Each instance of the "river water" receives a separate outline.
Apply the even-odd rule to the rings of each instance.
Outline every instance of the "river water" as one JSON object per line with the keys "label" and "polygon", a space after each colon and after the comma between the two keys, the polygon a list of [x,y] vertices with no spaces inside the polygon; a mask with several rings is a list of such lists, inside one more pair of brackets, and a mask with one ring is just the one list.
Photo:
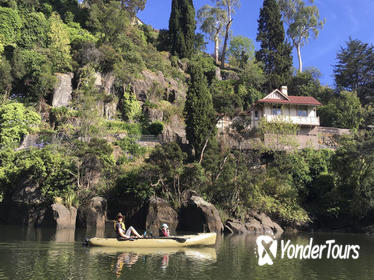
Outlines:
{"label": "river water", "polygon": [[82,241],[89,233],[82,231],[60,231],[27,229],[18,227],[0,226],[0,280],[7,279],[90,279],[94,280],[123,279],[209,279],[219,280],[240,279],[343,279],[374,279],[374,236],[370,236],[354,234],[333,234],[329,233],[284,235],[278,240],[278,247],[282,241],[291,240],[291,244],[307,245],[313,237],[313,244],[323,244],[328,240],[334,239],[336,243],[344,245],[360,245],[359,259],[332,260],[325,257],[317,260],[281,259],[279,249],[276,258],[272,258],[274,265],[258,266],[256,237],[251,235],[241,236],[228,236],[219,238],[215,247],[207,248],[136,250],[129,251],[110,248],[91,248],[82,246]]}

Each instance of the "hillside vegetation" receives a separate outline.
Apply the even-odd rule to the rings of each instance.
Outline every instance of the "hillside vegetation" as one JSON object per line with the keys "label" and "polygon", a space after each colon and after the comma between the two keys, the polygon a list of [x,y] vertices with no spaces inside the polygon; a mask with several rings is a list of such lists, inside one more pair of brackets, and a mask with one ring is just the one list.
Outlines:
{"label": "hillside vegetation", "polygon": [[[111,213],[117,212],[121,201],[133,200],[141,206],[153,195],[165,198],[176,208],[180,207],[183,191],[190,189],[195,191],[218,207],[223,217],[244,218],[249,209],[260,210],[286,226],[303,225],[310,222],[320,226],[333,225],[355,226],[372,223],[374,211],[374,150],[372,132],[366,128],[372,123],[373,109],[372,104],[373,78],[367,75],[374,58],[373,47],[359,41],[350,39],[337,55],[338,62],[335,68],[337,89],[320,86],[318,70],[308,69],[299,73],[292,73],[289,45],[285,43],[284,27],[275,30],[284,34],[278,38],[284,44],[282,57],[275,58],[285,64],[274,72],[268,63],[275,59],[266,48],[275,47],[265,43],[269,30],[260,29],[258,39],[263,41],[261,48],[254,56],[252,41],[244,37],[234,37],[219,71],[216,61],[206,53],[204,36],[196,32],[194,7],[191,1],[174,1],[169,30],[154,30],[151,26],[134,24],[135,13],[146,4],[144,0],[113,1],[95,0],[79,2],[72,0],[49,1],[45,0],[12,1],[0,0],[0,199],[5,203],[10,200],[15,191],[26,186],[38,186],[40,203],[50,203],[59,198],[68,206],[84,204],[93,196],[100,195],[108,199]],[[249,151],[234,150],[217,141],[216,123],[223,116],[233,116],[245,113],[254,103],[271,89],[287,84],[291,95],[306,95],[314,97],[324,104],[319,109],[321,125],[352,129],[352,135],[343,138],[337,151],[308,149],[286,152],[273,151],[265,147]],[[60,73],[73,73],[71,101],[69,106],[52,106],[55,89],[60,84]],[[142,134],[162,137],[165,143],[152,148],[138,145]],[[36,135],[38,140],[33,147],[18,149],[27,135]],[[245,132],[247,116],[242,123],[236,124],[237,138]],[[353,63],[360,63],[369,69],[356,74]],[[182,3],[189,12],[182,18],[176,10]],[[351,57],[358,54],[358,49],[367,52],[366,56],[353,61]],[[360,79],[355,83],[348,82],[357,74]],[[269,6],[277,1],[266,1]],[[280,14],[279,9],[270,10]]]}

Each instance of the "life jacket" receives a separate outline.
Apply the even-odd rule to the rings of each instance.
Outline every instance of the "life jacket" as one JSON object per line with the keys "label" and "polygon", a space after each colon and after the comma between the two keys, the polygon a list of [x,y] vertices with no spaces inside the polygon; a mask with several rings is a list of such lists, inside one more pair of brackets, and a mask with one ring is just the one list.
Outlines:
{"label": "life jacket", "polygon": [[124,222],[120,222],[116,221],[114,223],[114,230],[118,235],[119,233],[117,229],[117,224],[120,223],[121,227],[123,230],[124,232],[126,229]]}

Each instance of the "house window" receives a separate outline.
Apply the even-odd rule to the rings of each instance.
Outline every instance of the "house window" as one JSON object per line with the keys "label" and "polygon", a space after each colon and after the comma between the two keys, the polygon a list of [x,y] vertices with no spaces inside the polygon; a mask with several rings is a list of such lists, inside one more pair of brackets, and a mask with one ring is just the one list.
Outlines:
{"label": "house window", "polygon": [[255,114],[254,118],[256,119],[254,120],[258,120],[259,119],[258,115],[258,111],[255,111],[254,115]]}
{"label": "house window", "polygon": [[297,109],[297,116],[303,117],[307,117],[308,115],[308,107],[306,106],[299,106]]}
{"label": "house window", "polygon": [[273,105],[272,111],[272,115],[281,115],[281,105]]}

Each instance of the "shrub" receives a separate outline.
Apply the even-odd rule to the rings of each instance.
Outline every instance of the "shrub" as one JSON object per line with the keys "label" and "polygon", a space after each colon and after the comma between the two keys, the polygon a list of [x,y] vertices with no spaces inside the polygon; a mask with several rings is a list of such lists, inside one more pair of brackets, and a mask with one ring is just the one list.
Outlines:
{"label": "shrub", "polygon": [[21,103],[14,102],[10,103],[4,104],[0,106],[0,144],[5,146],[12,145],[19,143],[24,135],[29,133],[35,127],[40,124],[41,118],[39,114],[35,112],[31,109],[27,108]]}
{"label": "shrub", "polygon": [[120,163],[128,162],[129,161],[133,161],[137,158],[145,154],[146,150],[146,148],[139,145],[134,138],[128,137],[126,137],[115,143],[122,149],[122,151],[125,153],[120,160]]}
{"label": "shrub", "polygon": [[109,131],[112,132],[127,132],[127,134],[133,138],[135,138],[140,137],[142,133],[142,129],[141,124],[137,123],[131,123],[120,121],[106,121],[106,125]]}
{"label": "shrub", "polygon": [[91,43],[95,43],[97,42],[97,38],[90,33],[90,32],[85,29],[82,28],[79,23],[75,22],[70,22],[66,27],[66,29],[69,35],[70,41],[71,42],[76,44]]}
{"label": "shrub", "polygon": [[69,109],[70,108],[65,107],[61,106],[63,107],[55,107],[51,109],[50,113],[50,117],[51,121],[55,123],[58,126],[67,122],[70,118],[77,117],[78,113],[77,111]]}
{"label": "shrub", "polygon": [[126,118],[131,121],[136,119],[140,117],[141,111],[141,107],[140,103],[136,98],[136,96],[129,88],[124,92],[123,97],[123,113]]}
{"label": "shrub", "polygon": [[164,101],[161,101],[159,105],[161,111],[162,109],[163,113],[163,119],[165,122],[169,122],[171,117],[173,116],[177,116],[181,119],[185,118],[184,117],[183,112],[184,108],[184,104],[182,103],[178,103],[174,105],[167,101],[163,100]]}
{"label": "shrub", "polygon": [[34,46],[39,47],[45,48],[47,44],[47,34],[49,26],[48,22],[43,13],[30,12],[26,14],[28,15],[23,17],[23,26],[21,30],[21,35],[19,40],[18,45],[24,48],[33,48]]}
{"label": "shrub", "polygon": [[159,121],[156,121],[154,122],[148,126],[147,130],[148,130],[150,134],[154,135],[158,135],[162,133],[164,127],[163,123]]}

